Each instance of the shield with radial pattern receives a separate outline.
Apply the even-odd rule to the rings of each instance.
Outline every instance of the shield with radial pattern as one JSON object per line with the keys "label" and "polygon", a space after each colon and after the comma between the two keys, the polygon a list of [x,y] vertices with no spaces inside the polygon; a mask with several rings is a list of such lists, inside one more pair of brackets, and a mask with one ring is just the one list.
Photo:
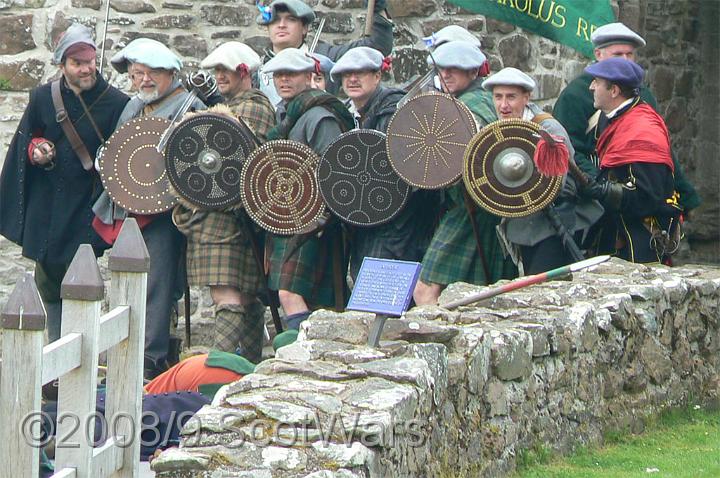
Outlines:
{"label": "shield with radial pattern", "polygon": [[231,208],[241,205],[240,188],[240,175],[244,161],[257,146],[257,142],[252,132],[242,121],[224,114],[212,113],[201,113],[190,116],[177,125],[170,136],[165,151],[167,172],[170,182],[181,198],[194,207],[207,210]]}
{"label": "shield with radial pattern", "polygon": [[281,235],[289,235],[308,232],[314,229],[325,210],[325,206],[317,183],[316,170],[320,157],[309,147],[296,141],[286,140],[274,140],[266,143],[256,149],[245,162],[242,169],[240,187],[242,202],[249,216],[265,230]]}
{"label": "shield with radial pattern", "polygon": [[471,141],[466,150],[463,177],[464,184],[473,200],[480,206],[492,214],[503,217],[524,217],[539,211],[552,203],[559,193],[562,185],[563,176],[544,176],[537,171],[533,158],[538,140],[540,127],[534,122],[517,119],[507,119],[493,122],[482,129]]}
{"label": "shield with radial pattern", "polygon": [[408,200],[410,189],[408,184],[403,181],[391,167],[386,151],[385,134],[376,130],[360,129],[346,132],[328,146],[320,160],[317,171],[319,187],[326,204],[330,210],[343,220],[353,225],[369,227],[386,223],[399,214]]}
{"label": "shield with radial pattern", "polygon": [[172,189],[166,173],[164,155],[156,150],[160,138],[171,123],[166,119],[153,117],[142,117],[127,121],[112,134],[98,158],[99,170],[103,185],[114,202],[128,211],[139,214],[157,214],[171,209],[178,201]]}
{"label": "shield with radial pattern", "polygon": [[430,92],[416,95],[395,112],[387,128],[387,151],[393,168],[404,181],[413,186],[423,189],[439,189],[455,182],[462,176],[463,157],[466,146],[477,130],[477,124],[471,111],[463,104],[451,96],[443,93]]}

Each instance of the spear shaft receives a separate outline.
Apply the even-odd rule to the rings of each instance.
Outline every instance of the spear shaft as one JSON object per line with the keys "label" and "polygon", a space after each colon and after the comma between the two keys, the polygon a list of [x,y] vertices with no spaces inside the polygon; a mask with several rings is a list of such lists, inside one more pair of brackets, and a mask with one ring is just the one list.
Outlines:
{"label": "spear shaft", "polygon": [[105,15],[104,25],[103,30],[102,44],[99,68],[99,74],[102,75],[104,64],[104,57],[106,45],[108,25],[110,9],[110,4],[111,0],[107,0]]}
{"label": "spear shaft", "polygon": [[467,305],[505,293],[565,276],[570,274],[602,263],[610,259],[610,255],[602,255],[578,262],[542,273],[519,278],[501,286],[489,288],[476,294],[444,304],[439,305],[446,309],[451,310],[463,305]]}

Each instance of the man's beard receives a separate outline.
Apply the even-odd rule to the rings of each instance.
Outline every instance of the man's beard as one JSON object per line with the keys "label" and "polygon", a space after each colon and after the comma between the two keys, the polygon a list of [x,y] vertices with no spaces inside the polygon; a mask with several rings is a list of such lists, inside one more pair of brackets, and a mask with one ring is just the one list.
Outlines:
{"label": "man's beard", "polygon": [[94,87],[97,79],[96,72],[91,75],[86,77],[70,76],[66,74],[65,77],[67,82],[81,91],[88,91]]}
{"label": "man's beard", "polygon": [[156,87],[152,92],[147,92],[142,89],[138,91],[137,95],[144,103],[148,104],[153,102],[157,100],[160,96],[159,91]]}

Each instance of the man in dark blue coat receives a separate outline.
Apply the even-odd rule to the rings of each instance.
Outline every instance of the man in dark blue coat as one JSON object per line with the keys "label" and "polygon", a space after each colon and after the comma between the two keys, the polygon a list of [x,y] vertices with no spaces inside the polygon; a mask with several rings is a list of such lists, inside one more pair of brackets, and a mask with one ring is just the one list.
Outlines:
{"label": "man in dark blue coat", "polygon": [[[0,234],[22,247],[22,255],[36,261],[35,278],[48,314],[48,334],[51,341],[59,338],[61,310],[60,284],[79,244],[90,243],[99,257],[106,246],[90,225],[93,217],[91,206],[102,190],[100,178],[90,162],[90,169],[84,166],[58,121],[51,94],[51,82],[32,90],[27,107],[8,150],[0,178]],[[97,149],[111,134],[129,97],[108,84],[96,71],[96,47],[92,38],[92,30],[75,23],[61,36],[52,60],[62,71],[59,88],[66,113],[90,157],[94,157]]]}

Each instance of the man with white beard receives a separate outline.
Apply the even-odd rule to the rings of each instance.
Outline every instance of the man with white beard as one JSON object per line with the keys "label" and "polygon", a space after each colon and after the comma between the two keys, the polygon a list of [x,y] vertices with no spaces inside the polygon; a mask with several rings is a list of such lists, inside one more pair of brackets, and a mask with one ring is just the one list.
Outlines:
{"label": "man with white beard", "polygon": [[[150,215],[133,214],[142,228],[142,233],[151,259],[148,277],[147,294],[145,348],[145,379],[151,379],[168,369],[167,362],[171,313],[178,299],[182,294],[181,268],[184,237],[176,228],[169,212]],[[172,119],[189,94],[181,84],[178,76],[182,66],[181,60],[161,42],[147,38],[137,38],[111,58],[111,64],[120,73],[128,73],[137,93],[127,104],[120,116],[116,129],[131,119],[148,116]],[[129,213],[113,202],[105,191],[93,208],[98,219],[93,224],[106,241],[113,243],[123,221]],[[190,109],[198,110],[206,108],[202,100],[195,99]]]}

